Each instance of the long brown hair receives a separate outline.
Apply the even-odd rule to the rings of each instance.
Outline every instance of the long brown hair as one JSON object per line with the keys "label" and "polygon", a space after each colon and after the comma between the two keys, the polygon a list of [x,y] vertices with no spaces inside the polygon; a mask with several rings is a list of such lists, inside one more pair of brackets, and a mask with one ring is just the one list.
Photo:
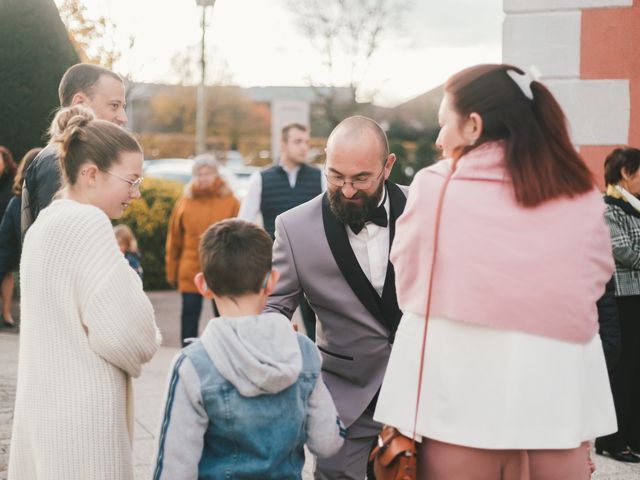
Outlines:
{"label": "long brown hair", "polygon": [[119,224],[114,227],[114,233],[116,238],[119,245],[125,247],[125,251],[130,252],[137,253],[138,251],[137,241],[131,229],[128,225],[124,224]]}
{"label": "long brown hair", "polygon": [[549,90],[540,82],[532,81],[530,86],[534,99],[529,99],[507,72],[511,70],[523,75],[523,71],[513,65],[480,65],[468,68],[452,76],[445,84],[444,91],[452,97],[452,106],[464,118],[475,112],[482,118],[483,126],[482,133],[475,145],[463,148],[463,154],[488,141],[504,140],[506,144],[506,166],[512,181],[517,202],[526,207],[533,207],[552,199],[564,196],[572,196],[587,192],[594,187],[594,177],[573,146],[569,136],[566,118],[560,106]]}
{"label": "long brown hair", "polygon": [[4,171],[2,175],[8,175],[12,176],[16,173],[17,167],[10,151],[6,147],[0,146],[0,159],[4,164]]}
{"label": "long brown hair", "polygon": [[41,148],[32,148],[24,155],[19,165],[14,179],[13,186],[13,192],[16,196],[20,196],[22,192],[23,182],[24,178],[24,174],[32,162],[36,157],[43,149]]}

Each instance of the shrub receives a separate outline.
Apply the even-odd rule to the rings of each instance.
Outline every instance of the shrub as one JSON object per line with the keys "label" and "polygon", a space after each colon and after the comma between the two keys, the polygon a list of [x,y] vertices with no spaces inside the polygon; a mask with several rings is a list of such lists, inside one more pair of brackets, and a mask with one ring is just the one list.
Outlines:
{"label": "shrub", "polygon": [[407,150],[402,142],[391,139],[390,144],[389,143],[390,151],[396,155],[396,162],[388,180],[401,185],[410,185],[413,175],[407,173],[407,167],[409,163],[409,156]]}
{"label": "shrub", "polygon": [[70,41],[53,0],[0,0],[0,93],[0,110],[2,117],[0,124],[0,145],[5,145],[11,150],[15,159],[20,159],[29,148],[45,145],[45,132],[49,125],[52,113],[59,105],[57,93],[58,84],[67,67],[79,62],[79,58]]}
{"label": "shrub", "polygon": [[137,239],[142,258],[142,265],[144,272],[144,286],[146,290],[155,290],[171,288],[166,282],[164,264],[167,230],[170,214],[177,200],[182,193],[183,186],[179,183],[160,179],[146,178],[142,190],[142,198],[132,202],[120,222],[129,225]]}

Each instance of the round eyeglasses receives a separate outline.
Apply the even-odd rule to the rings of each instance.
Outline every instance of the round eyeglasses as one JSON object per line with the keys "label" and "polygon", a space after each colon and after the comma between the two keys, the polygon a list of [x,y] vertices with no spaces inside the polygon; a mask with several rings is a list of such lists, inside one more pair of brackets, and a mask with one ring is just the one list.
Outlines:
{"label": "round eyeglasses", "polygon": [[356,180],[346,180],[340,176],[326,171],[326,169],[324,173],[328,183],[333,186],[339,188],[343,188],[347,184],[351,184],[352,187],[357,190],[366,190],[372,187],[384,172],[384,166],[380,173],[373,177],[369,176],[365,178],[361,178]]}
{"label": "round eyeglasses", "polygon": [[110,175],[120,179],[126,182],[130,185],[130,192],[136,189],[140,189],[140,187],[144,179],[143,177],[139,177],[135,180],[131,180],[107,170],[103,171]]}

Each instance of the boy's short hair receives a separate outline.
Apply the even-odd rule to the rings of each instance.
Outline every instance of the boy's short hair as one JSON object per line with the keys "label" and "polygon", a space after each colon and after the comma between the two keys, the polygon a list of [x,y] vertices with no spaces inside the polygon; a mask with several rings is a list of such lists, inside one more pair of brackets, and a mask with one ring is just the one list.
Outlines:
{"label": "boy's short hair", "polygon": [[219,296],[240,296],[251,293],[259,293],[263,285],[265,278],[272,267],[272,240],[265,230],[252,223],[236,219],[231,219],[218,222],[207,229],[200,239],[199,254],[200,265],[209,289]]}

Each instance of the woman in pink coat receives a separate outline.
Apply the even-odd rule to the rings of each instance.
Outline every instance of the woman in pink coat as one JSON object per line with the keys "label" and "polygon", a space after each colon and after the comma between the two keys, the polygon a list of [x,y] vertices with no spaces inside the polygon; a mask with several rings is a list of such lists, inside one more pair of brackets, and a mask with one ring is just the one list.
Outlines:
{"label": "woman in pink coat", "polygon": [[[415,432],[423,439],[419,447],[419,477],[429,479],[504,480],[585,480],[590,477],[587,441],[617,429],[598,328],[596,304],[614,270],[602,200],[589,170],[573,148],[562,109],[546,87],[509,65],[481,65],[463,71],[448,79],[439,115],[441,129],[437,142],[446,159],[418,173],[411,187],[405,214],[398,220],[391,256],[395,269],[399,305],[403,313],[374,418],[412,436],[429,282],[433,272],[424,371]],[[435,262],[433,258],[438,204],[442,204]]]}

